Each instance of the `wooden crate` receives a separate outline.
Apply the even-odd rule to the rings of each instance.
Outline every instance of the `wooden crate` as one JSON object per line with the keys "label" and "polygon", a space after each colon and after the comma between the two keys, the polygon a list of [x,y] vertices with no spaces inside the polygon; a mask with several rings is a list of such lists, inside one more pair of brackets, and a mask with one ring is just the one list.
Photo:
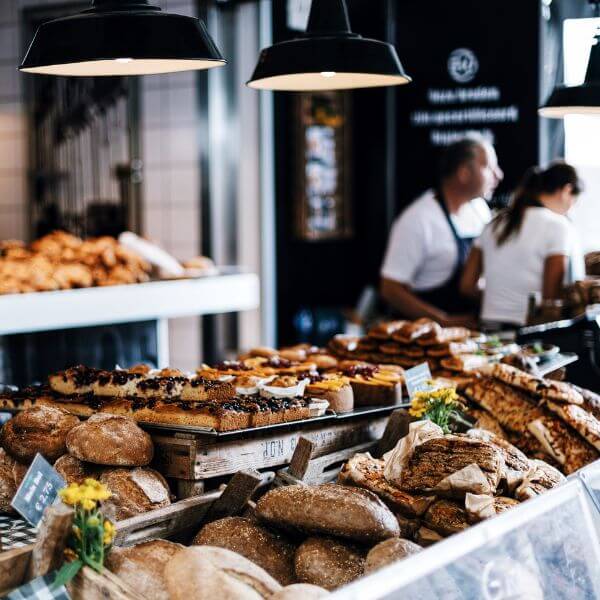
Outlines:
{"label": "wooden crate", "polygon": [[235,440],[217,440],[185,433],[175,433],[171,435],[156,434],[152,436],[155,444],[155,458],[153,466],[165,476],[181,480],[198,481],[235,473],[239,470],[248,468],[260,470],[285,465],[290,461],[301,435],[314,443],[314,456],[319,456],[367,442],[379,439],[384,431],[388,416],[372,418],[363,418],[335,424],[329,423],[300,426],[281,431],[277,430]]}

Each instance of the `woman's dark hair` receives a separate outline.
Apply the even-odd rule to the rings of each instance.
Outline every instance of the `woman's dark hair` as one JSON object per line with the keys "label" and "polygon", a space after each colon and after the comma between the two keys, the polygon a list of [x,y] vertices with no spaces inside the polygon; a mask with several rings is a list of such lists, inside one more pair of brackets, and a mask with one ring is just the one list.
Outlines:
{"label": "woman's dark hair", "polygon": [[582,184],[574,167],[562,161],[558,161],[549,165],[545,170],[538,167],[532,167],[526,171],[514,195],[510,206],[496,217],[491,225],[497,237],[497,245],[502,245],[512,236],[518,233],[522,225],[527,208],[539,206],[540,196],[544,194],[552,194],[570,184],[574,195],[579,195],[582,190]]}

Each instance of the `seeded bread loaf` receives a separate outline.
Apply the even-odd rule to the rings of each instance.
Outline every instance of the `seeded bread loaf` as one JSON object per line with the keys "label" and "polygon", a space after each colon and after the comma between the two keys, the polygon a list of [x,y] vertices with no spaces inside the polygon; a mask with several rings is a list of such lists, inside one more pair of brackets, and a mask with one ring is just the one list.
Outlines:
{"label": "seeded bread loaf", "polygon": [[387,565],[404,559],[421,551],[422,548],[410,540],[399,538],[391,538],[378,544],[371,549],[367,555],[365,563],[365,574],[373,572]]}
{"label": "seeded bread loaf", "polygon": [[364,571],[364,553],[356,547],[333,538],[317,537],[310,537],[297,550],[295,558],[295,569],[299,581],[319,586],[330,591],[347,584],[361,576]]}
{"label": "seeded bread loaf", "polygon": [[394,515],[376,495],[368,490],[332,484],[325,484],[317,486],[291,486],[276,488],[264,495],[257,504],[256,511],[257,517],[263,522],[285,529],[310,534],[334,535],[360,542],[376,542],[399,535],[399,525]]}
{"label": "seeded bread loaf", "polygon": [[282,536],[273,533],[257,523],[249,519],[240,517],[227,517],[205,525],[196,536],[193,541],[193,545],[204,545],[225,548],[238,553],[261,567],[282,585],[288,585],[295,582],[294,563],[294,555],[297,547]]}
{"label": "seeded bread loaf", "polygon": [[72,483],[82,484],[87,477],[97,477],[100,468],[90,463],[85,463],[77,458],[68,454],[65,454],[58,459],[54,464],[55,469],[68,485]]}
{"label": "seeded bread loaf", "polygon": [[48,461],[53,462],[66,452],[65,442],[68,433],[79,424],[79,418],[60,409],[43,406],[35,406],[16,415],[4,425],[0,434],[0,443],[5,450],[15,458],[24,463],[30,463],[39,451]]}
{"label": "seeded bread loaf", "polygon": [[97,414],[72,429],[67,436],[66,443],[69,453],[83,461],[104,465],[115,466],[144,466],[150,463],[153,457],[153,445],[150,436],[139,427],[132,419],[122,416],[106,414]]}

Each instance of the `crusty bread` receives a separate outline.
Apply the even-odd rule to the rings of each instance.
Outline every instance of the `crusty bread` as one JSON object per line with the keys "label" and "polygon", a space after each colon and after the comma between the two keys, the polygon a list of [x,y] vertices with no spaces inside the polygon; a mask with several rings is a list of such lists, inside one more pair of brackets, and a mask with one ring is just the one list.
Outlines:
{"label": "crusty bread", "polygon": [[262,568],[282,585],[289,585],[295,581],[294,564],[294,557],[296,546],[281,536],[273,533],[254,521],[240,517],[227,517],[208,524],[203,527],[193,540],[193,544],[219,547],[228,549],[244,556]]}
{"label": "crusty bread", "polygon": [[104,503],[108,510],[114,509],[116,520],[123,520],[151,510],[168,506],[171,502],[169,489],[167,483],[160,473],[151,469],[145,468],[126,469],[119,468],[104,470],[100,478],[101,482],[105,484],[112,493],[112,497]]}
{"label": "crusty bread", "polygon": [[84,461],[98,464],[114,466],[145,466],[151,462],[153,455],[153,445],[150,436],[145,432],[131,419],[123,416],[104,414],[97,414],[72,429],[67,436],[66,444],[70,454]]}
{"label": "crusty bread", "polygon": [[30,463],[39,451],[48,461],[53,462],[66,452],[65,441],[70,430],[80,423],[78,418],[60,409],[43,406],[35,406],[16,415],[4,425],[0,434],[0,443],[5,450],[20,462]]}
{"label": "crusty bread", "polygon": [[256,515],[262,521],[281,528],[311,534],[333,535],[361,542],[375,542],[399,535],[399,525],[393,514],[376,495],[366,490],[333,484],[326,484],[315,486],[307,486],[299,485],[276,488],[268,492],[257,502]]}
{"label": "crusty bread", "polygon": [[27,466],[20,463],[7,453],[4,449],[0,448],[0,512],[14,512],[10,504],[27,470]]}
{"label": "crusty bread", "polygon": [[280,591],[270,596],[269,600],[318,600],[330,594],[329,592],[321,587],[310,584],[294,584],[285,587]]}
{"label": "crusty bread", "polygon": [[230,600],[262,600],[281,590],[281,586],[261,568],[242,556],[226,549],[207,546],[197,546],[184,549],[176,554],[167,564],[164,571],[167,587],[171,600],[213,600],[217,599]]}
{"label": "crusty bread", "polygon": [[420,546],[409,540],[398,538],[391,538],[378,544],[371,549],[367,555],[365,563],[365,574],[375,571],[387,565],[401,560],[417,553],[423,549]]}
{"label": "crusty bread", "polygon": [[361,576],[364,571],[364,553],[354,546],[332,538],[320,537],[310,537],[297,550],[295,558],[295,570],[299,581],[319,586],[329,590],[333,590],[351,582]]}
{"label": "crusty bread", "polygon": [[112,572],[123,579],[126,583],[140,595],[148,600],[170,600],[164,576],[164,569],[166,565],[185,546],[164,540],[157,539],[140,543],[127,548],[113,547],[106,558],[106,567]]}
{"label": "crusty bread", "polygon": [[77,458],[68,454],[65,454],[58,459],[54,464],[55,469],[68,485],[72,483],[82,484],[87,477],[96,477],[100,468],[90,463],[85,463]]}

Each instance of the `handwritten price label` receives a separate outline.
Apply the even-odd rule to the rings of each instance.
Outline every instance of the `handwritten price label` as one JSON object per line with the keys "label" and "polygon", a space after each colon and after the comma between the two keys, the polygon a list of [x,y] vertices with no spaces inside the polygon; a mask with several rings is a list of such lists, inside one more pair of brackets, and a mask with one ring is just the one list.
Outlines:
{"label": "handwritten price label", "polygon": [[13,508],[34,526],[38,525],[42,518],[44,510],[55,502],[59,491],[66,485],[63,479],[45,459],[38,452],[16,493],[11,504]]}

